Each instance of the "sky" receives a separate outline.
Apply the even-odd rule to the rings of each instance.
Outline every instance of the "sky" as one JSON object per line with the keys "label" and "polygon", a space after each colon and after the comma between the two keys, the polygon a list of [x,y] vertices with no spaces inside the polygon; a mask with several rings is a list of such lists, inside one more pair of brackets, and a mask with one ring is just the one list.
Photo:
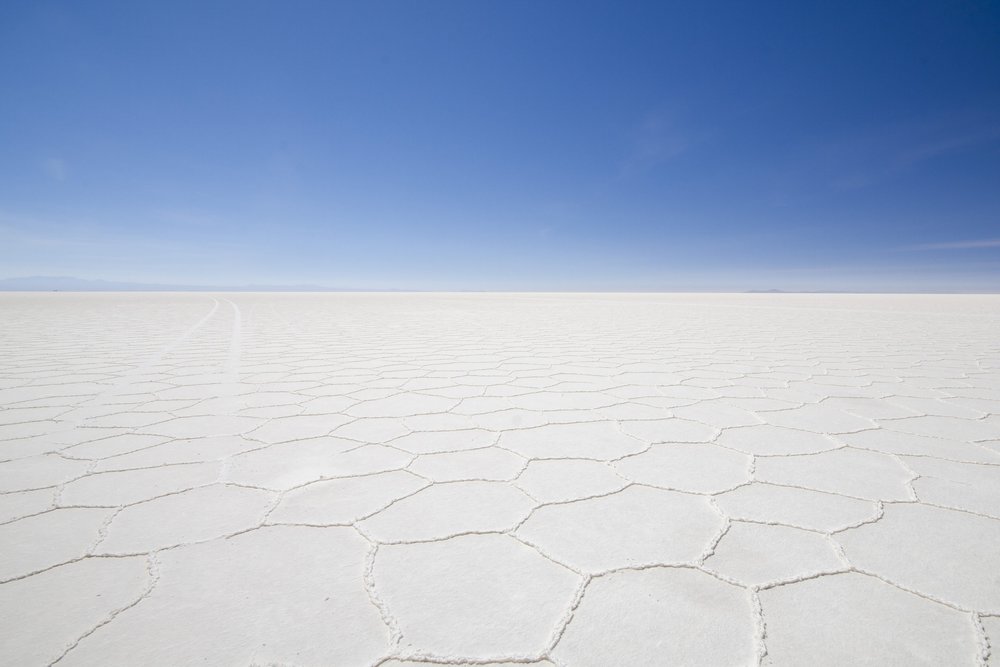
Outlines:
{"label": "sky", "polygon": [[794,291],[1000,291],[1000,2],[603,2],[498,1],[316,2],[4,2],[0,4],[0,278],[38,275],[185,285],[317,285],[334,288],[427,290]]}

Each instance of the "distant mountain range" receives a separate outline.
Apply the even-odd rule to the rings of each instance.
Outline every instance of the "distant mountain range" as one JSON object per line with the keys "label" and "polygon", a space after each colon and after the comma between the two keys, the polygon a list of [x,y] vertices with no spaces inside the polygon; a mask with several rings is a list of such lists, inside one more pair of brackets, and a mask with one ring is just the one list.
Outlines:
{"label": "distant mountain range", "polygon": [[346,288],[332,288],[315,285],[243,285],[235,286],[205,285],[187,285],[127,282],[85,279],[62,276],[32,276],[0,279],[0,291],[217,291],[221,292],[234,291],[260,292],[277,291],[311,292],[316,291],[371,291],[367,290]]}

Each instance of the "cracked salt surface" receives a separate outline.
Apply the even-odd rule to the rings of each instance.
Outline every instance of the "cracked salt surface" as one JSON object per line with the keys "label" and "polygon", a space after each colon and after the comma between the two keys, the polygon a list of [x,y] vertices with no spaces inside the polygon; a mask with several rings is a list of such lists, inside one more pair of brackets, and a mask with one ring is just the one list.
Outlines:
{"label": "cracked salt surface", "polygon": [[160,294],[0,294],[0,664],[21,665],[513,665],[999,665],[1000,652],[1000,298],[994,296],[498,294]]}

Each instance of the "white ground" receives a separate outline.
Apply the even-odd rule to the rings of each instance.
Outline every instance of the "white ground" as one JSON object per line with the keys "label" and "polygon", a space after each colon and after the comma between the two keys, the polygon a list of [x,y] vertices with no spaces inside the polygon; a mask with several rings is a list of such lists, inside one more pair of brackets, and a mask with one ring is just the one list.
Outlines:
{"label": "white ground", "polygon": [[399,665],[513,662],[546,665],[1000,665],[1000,297],[788,295],[0,294],[0,665]]}

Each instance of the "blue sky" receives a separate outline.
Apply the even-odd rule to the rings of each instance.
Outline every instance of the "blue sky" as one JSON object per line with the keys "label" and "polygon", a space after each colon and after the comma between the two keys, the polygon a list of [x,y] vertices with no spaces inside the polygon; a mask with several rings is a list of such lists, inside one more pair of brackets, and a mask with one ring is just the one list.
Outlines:
{"label": "blue sky", "polygon": [[334,287],[420,289],[1000,291],[1000,4],[993,2],[586,3],[582,2],[191,2],[51,3],[6,1],[0,12],[0,277],[47,275],[180,284],[316,284]]}

